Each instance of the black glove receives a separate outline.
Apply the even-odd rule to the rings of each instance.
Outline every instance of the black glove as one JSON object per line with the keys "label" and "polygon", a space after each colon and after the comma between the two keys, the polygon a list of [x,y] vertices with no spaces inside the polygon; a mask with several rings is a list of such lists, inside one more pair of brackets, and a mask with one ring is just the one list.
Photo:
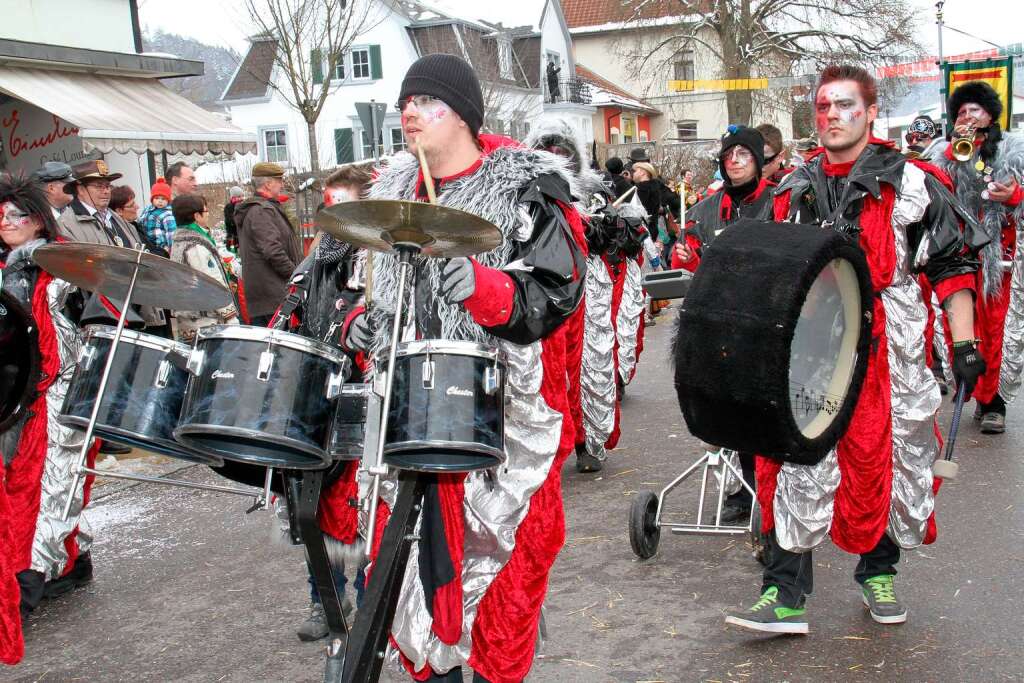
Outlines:
{"label": "black glove", "polygon": [[969,399],[978,379],[986,371],[986,364],[977,348],[975,341],[955,342],[953,346],[953,354],[952,369],[955,381],[959,385],[965,385],[965,400]]}

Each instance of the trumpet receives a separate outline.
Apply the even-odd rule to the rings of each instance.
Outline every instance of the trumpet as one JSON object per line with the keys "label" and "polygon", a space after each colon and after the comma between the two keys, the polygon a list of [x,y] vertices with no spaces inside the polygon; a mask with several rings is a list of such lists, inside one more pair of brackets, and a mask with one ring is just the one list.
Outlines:
{"label": "trumpet", "polygon": [[976,131],[976,124],[970,123],[962,132],[954,134],[951,142],[952,152],[952,156],[959,162],[968,161],[973,157],[975,150],[974,142]]}

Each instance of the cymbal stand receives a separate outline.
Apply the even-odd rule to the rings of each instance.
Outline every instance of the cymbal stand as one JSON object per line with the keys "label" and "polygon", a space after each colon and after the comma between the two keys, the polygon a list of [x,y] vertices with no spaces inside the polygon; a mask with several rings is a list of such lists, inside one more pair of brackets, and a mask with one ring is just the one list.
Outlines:
{"label": "cymbal stand", "polygon": [[422,249],[419,244],[411,242],[397,242],[392,246],[399,256],[399,285],[395,304],[384,392],[376,451],[373,463],[366,469],[372,477],[371,491],[368,500],[370,506],[366,536],[366,556],[370,558],[375,530],[377,506],[379,498],[381,477],[389,471],[383,462],[383,454],[389,419],[389,414],[394,382],[394,368],[402,325],[407,285],[413,270],[412,258]]}
{"label": "cymbal stand", "polygon": [[115,354],[121,339],[126,319],[138,276],[141,262],[144,251],[144,245],[139,244],[135,265],[123,305],[120,311],[113,339],[105,363],[98,388],[96,397],[85,432],[78,460],[74,467],[74,475],[71,488],[71,493],[63,510],[61,519],[66,522],[69,517],[76,497],[78,487],[86,468],[87,456],[92,442],[95,425],[112,367]]}

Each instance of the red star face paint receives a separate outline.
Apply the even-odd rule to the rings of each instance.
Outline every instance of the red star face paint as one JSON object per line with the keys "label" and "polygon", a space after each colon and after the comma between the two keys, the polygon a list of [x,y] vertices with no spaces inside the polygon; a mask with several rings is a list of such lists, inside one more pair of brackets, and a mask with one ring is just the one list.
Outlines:
{"label": "red star face paint", "polygon": [[26,213],[11,202],[4,202],[0,207],[0,238],[7,247],[12,249],[36,238],[41,230],[40,222],[34,217]]}
{"label": "red star face paint", "polygon": [[328,187],[324,192],[324,202],[326,206],[331,206],[343,202],[353,201],[358,199],[358,195],[349,189],[344,187]]}
{"label": "red star face paint", "polygon": [[857,81],[835,81],[826,84],[819,88],[815,101],[816,125],[822,146],[829,150],[835,151],[844,150],[854,146],[866,138],[869,131],[868,110]]}
{"label": "red star face paint", "polygon": [[[415,95],[408,98],[400,103],[402,128],[411,151],[415,152],[420,143],[420,137],[425,135],[424,141],[438,134],[437,130],[455,119],[454,112],[445,102],[429,95]],[[429,141],[423,148],[429,148]],[[444,136],[438,135],[439,139]]]}

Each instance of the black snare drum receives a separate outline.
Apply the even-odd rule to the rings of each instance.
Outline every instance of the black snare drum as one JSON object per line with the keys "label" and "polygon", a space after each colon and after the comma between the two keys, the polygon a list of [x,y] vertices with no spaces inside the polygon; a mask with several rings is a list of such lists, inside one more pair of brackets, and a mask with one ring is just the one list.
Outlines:
{"label": "black snare drum", "polygon": [[[221,458],[192,451],[173,440],[173,430],[177,425],[188,377],[185,365],[191,349],[186,345],[152,335],[123,329],[93,432],[100,438],[185,460],[213,465],[223,464]],[[59,419],[62,423],[85,430],[94,405],[107,356],[115,335],[115,327],[101,325],[86,326],[78,365],[71,380]]]}
{"label": "black snare drum", "polygon": [[326,451],[334,406],[333,400],[340,391],[350,368],[349,360],[340,350],[317,341],[283,331],[251,326],[211,326],[200,331],[188,362],[188,369],[192,373],[175,438],[192,448],[240,462],[273,467],[297,469],[321,469],[332,461]]}
{"label": "black snare drum", "polygon": [[372,388],[370,384],[352,383],[343,386],[337,401],[328,449],[331,460],[357,460],[362,458],[364,446],[368,399]]}
{"label": "black snare drum", "polygon": [[497,349],[470,342],[439,340],[422,340],[400,344],[397,351],[394,384],[384,450],[385,463],[396,468],[430,472],[458,472],[490,468],[504,463],[504,385],[505,365]]}

